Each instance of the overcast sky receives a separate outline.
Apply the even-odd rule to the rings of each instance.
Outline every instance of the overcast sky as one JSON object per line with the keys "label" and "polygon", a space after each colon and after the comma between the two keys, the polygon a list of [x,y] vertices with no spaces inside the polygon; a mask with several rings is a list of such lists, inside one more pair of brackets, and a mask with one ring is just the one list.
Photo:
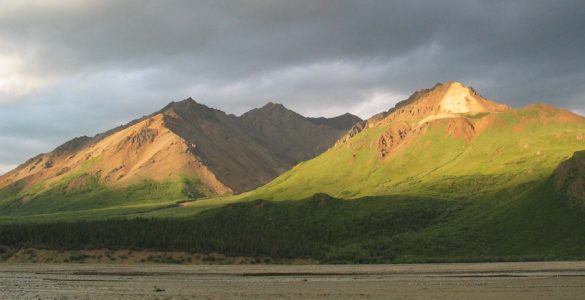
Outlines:
{"label": "overcast sky", "polygon": [[244,0],[240,1],[146,1],[0,0],[0,174],[32,156],[47,151],[76,136],[95,134],[157,110],[171,101],[192,97],[199,102],[237,115],[273,100],[307,116],[334,116],[348,111],[364,118],[389,108],[416,90],[449,80],[460,81],[473,87],[486,97],[518,107],[533,102],[547,102],[585,114],[585,1],[494,0],[428,1],[301,1]]}

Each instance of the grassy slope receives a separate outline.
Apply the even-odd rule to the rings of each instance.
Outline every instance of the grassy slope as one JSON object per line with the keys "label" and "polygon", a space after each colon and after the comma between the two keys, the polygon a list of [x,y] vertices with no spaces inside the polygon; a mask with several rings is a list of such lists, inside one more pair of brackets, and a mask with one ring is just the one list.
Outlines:
{"label": "grassy slope", "polygon": [[138,212],[153,207],[173,205],[178,201],[193,198],[202,197],[201,185],[195,180],[184,177],[172,179],[164,182],[158,182],[146,180],[126,187],[112,188],[102,184],[99,177],[93,176],[81,172],[54,183],[46,184],[50,187],[39,193],[35,187],[23,190],[17,186],[0,190],[0,214],[9,219],[15,220],[22,216],[36,215],[40,217],[55,214],[62,215],[62,218],[77,217],[84,215],[90,216],[109,215],[118,211],[125,214]]}
{"label": "grassy slope", "polygon": [[[439,121],[432,125],[428,132],[383,163],[375,156],[375,142],[386,127],[371,128],[355,137],[351,147],[344,146],[331,149],[315,159],[303,163],[256,191],[252,197],[272,200],[301,199],[318,192],[325,192],[342,198],[353,198],[372,195],[407,194],[447,198],[468,197],[476,193],[486,193],[549,176],[557,165],[577,151],[585,149],[585,141],[575,138],[580,134],[585,134],[585,122],[575,123],[563,123],[549,122],[545,125],[539,122],[539,109],[534,108],[500,114],[492,126],[470,144],[446,134],[446,121]],[[521,131],[513,129],[521,127]]]}

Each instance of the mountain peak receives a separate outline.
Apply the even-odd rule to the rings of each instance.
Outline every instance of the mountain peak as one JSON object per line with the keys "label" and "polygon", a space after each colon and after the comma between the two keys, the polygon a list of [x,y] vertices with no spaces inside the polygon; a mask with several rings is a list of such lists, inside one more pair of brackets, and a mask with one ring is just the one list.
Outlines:
{"label": "mountain peak", "polygon": [[441,112],[454,113],[471,113],[482,112],[491,110],[491,105],[486,105],[488,100],[482,97],[471,88],[466,86],[459,82],[449,81],[444,86],[446,89],[442,97],[440,104]]}
{"label": "mountain peak", "polygon": [[260,110],[288,110],[286,111],[290,110],[283,105],[284,104],[277,103],[270,101],[260,108]]}
{"label": "mountain peak", "polygon": [[418,90],[407,99],[400,102],[385,115],[393,120],[400,120],[423,121],[429,118],[438,118],[453,117],[459,114],[474,114],[486,112],[499,112],[506,111],[511,109],[508,105],[500,104],[483,97],[472,88],[455,81],[448,81],[444,83],[439,83],[429,89]]}
{"label": "mountain peak", "polygon": [[254,118],[261,117],[263,118],[267,116],[273,116],[279,118],[285,115],[294,116],[298,118],[304,118],[304,117],[293,111],[287,108],[283,105],[279,103],[272,102],[268,102],[263,106],[259,108],[255,108],[241,115],[241,117],[245,119],[250,118]]}
{"label": "mountain peak", "polygon": [[181,115],[188,114],[192,114],[194,113],[198,115],[201,114],[209,115],[218,114],[225,114],[223,111],[211,108],[203,104],[197,102],[190,97],[183,100],[177,101],[172,101],[158,112],[161,113],[167,113],[172,112]]}
{"label": "mountain peak", "polygon": [[170,102],[159,111],[159,112],[163,112],[175,109],[179,107],[182,107],[190,105],[192,103],[197,103],[190,97],[183,100],[176,101],[172,101]]}
{"label": "mountain peak", "polygon": [[190,97],[183,100],[176,101],[172,101],[163,108],[163,110],[180,107],[184,107],[193,105],[198,103]]}

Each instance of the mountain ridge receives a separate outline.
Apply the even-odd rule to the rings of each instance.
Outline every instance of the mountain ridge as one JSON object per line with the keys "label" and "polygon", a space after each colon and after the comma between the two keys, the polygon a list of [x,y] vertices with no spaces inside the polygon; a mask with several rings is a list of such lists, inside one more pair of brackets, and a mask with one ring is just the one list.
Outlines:
{"label": "mountain ridge", "polygon": [[[91,181],[97,180],[100,184],[112,188],[122,188],[152,180],[156,182],[190,179],[199,187],[192,195],[219,195],[250,190],[270,180],[299,162],[314,156],[332,145],[334,141],[344,134],[344,130],[325,124],[316,124],[311,120],[283,107],[279,109],[294,117],[296,127],[287,129],[287,123],[273,123],[275,135],[295,135],[298,142],[303,136],[303,144],[295,145],[287,139],[280,140],[279,144],[271,144],[265,132],[255,129],[245,115],[238,117],[196,102],[191,97],[181,101],[173,101],[158,111],[91,137],[83,136],[75,138],[57,147],[53,151],[35,156],[4,175],[0,176],[0,188],[16,187],[20,190],[18,199],[24,203],[57,186],[67,194],[73,190],[80,190]],[[261,111],[256,116],[257,120],[269,123],[279,118],[279,111]],[[307,140],[306,135],[315,137]]]}
{"label": "mountain ridge", "polygon": [[[191,98],[170,103],[159,111],[91,138],[79,137],[57,148],[51,154],[63,158],[80,149],[93,148],[75,165],[67,168],[44,157],[29,160],[20,170],[31,167],[43,170],[50,176],[64,179],[45,182],[43,187],[54,186],[64,191],[79,191],[93,181],[110,183],[115,188],[127,188],[130,184],[145,185],[155,189],[162,181],[173,178],[172,190],[144,197],[169,200],[215,196],[251,191],[235,199],[295,199],[308,197],[316,193],[327,193],[340,198],[352,198],[390,193],[415,193],[420,189],[435,196],[452,197],[445,190],[426,187],[452,181],[459,176],[475,178],[477,172],[498,186],[550,175],[560,162],[585,147],[573,134],[583,131],[584,117],[550,105],[536,104],[517,109],[484,98],[472,88],[457,82],[448,82],[417,91],[387,111],[362,122],[350,113],[332,118],[307,118],[273,101],[237,116],[199,104]],[[33,174],[26,183],[12,177],[11,182],[21,203],[26,203],[38,196],[40,175]],[[124,155],[107,167],[98,158],[104,149],[124,149]],[[332,123],[341,119],[346,126],[354,120],[359,122],[346,131],[337,129]],[[490,164],[489,158],[502,156],[500,170]],[[155,151],[140,153],[141,145],[150,145]],[[6,176],[1,176],[0,185],[6,187]],[[109,147],[94,145],[101,142],[109,143]],[[520,167],[527,168],[530,172],[519,173]],[[543,141],[555,139],[560,145]],[[121,138],[111,143],[113,134]],[[158,176],[141,176],[150,172]]]}

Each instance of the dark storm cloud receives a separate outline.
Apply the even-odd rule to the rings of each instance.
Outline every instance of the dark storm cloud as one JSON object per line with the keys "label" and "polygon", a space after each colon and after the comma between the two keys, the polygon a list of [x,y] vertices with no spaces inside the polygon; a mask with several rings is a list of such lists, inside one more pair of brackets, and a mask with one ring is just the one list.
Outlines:
{"label": "dark storm cloud", "polygon": [[389,108],[415,90],[448,80],[458,80],[475,87],[484,96],[517,106],[532,102],[547,102],[581,112],[585,111],[585,5],[580,1],[216,1],[0,1],[0,171],[41,151],[46,151],[73,136],[96,133],[156,110],[168,102],[191,96],[203,103],[237,114],[269,101],[278,101],[306,115],[333,115],[349,111],[365,116]]}

